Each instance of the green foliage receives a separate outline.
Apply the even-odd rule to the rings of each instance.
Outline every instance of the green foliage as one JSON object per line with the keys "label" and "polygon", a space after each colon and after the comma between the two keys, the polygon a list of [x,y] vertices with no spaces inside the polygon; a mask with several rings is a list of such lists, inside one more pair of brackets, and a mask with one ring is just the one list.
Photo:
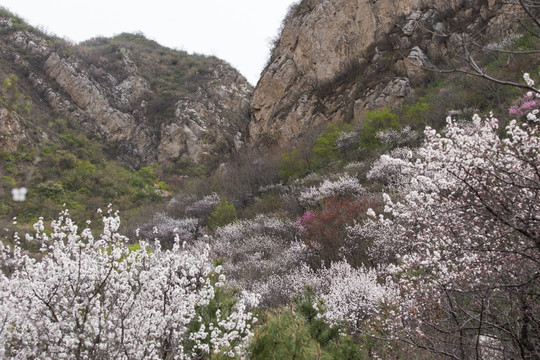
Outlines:
{"label": "green foliage", "polygon": [[350,158],[350,154],[342,149],[338,145],[338,140],[341,135],[352,132],[352,126],[344,123],[333,123],[328,125],[322,133],[316,140],[310,152],[305,149],[297,149],[287,153],[283,153],[279,162],[279,176],[281,181],[285,183],[291,179],[298,178],[305,175],[311,171],[324,171],[335,170],[339,168],[341,162]]}
{"label": "green foliage", "polygon": [[338,139],[341,134],[352,131],[352,127],[348,124],[333,123],[333,124],[328,125],[321,135],[317,138],[313,147],[313,162],[315,167],[319,169],[326,167],[331,163],[339,160],[340,154],[339,150],[336,145]]}
{"label": "green foliage", "polygon": [[26,98],[21,92],[19,86],[19,80],[16,74],[9,74],[3,81],[0,90],[0,104],[7,109],[9,113],[15,112],[20,115],[24,115],[26,116],[30,115],[31,105]]}
{"label": "green foliage", "polygon": [[254,218],[260,214],[275,214],[280,212],[285,207],[282,197],[278,194],[273,193],[269,193],[257,198],[245,208],[243,210],[240,217],[249,218]]}
{"label": "green foliage", "polygon": [[328,345],[331,341],[335,340],[339,337],[340,331],[339,327],[336,326],[332,327],[323,317],[319,316],[324,313],[324,304],[317,298],[313,289],[310,285],[307,285],[305,291],[301,296],[297,296],[293,299],[294,307],[299,314],[303,317],[309,330],[311,337],[323,346]]}
{"label": "green foliage", "polygon": [[2,93],[1,103],[6,107],[9,112],[13,111],[17,111],[17,101],[20,95],[20,94],[17,88],[18,80],[16,75],[13,74],[3,80]]}
{"label": "green foliage", "polygon": [[324,317],[324,304],[317,299],[312,288],[308,285],[303,294],[295,298],[292,306],[280,308],[267,312],[262,326],[256,330],[249,349],[251,359],[314,359],[329,360],[356,359],[360,360],[369,358],[366,350],[354,341],[352,337],[344,334],[345,329],[338,326],[331,326]]}
{"label": "green foliage", "polygon": [[[1,151],[2,165],[2,176],[0,200],[8,205],[0,208],[0,215],[8,217],[17,216],[20,224],[29,223],[35,218],[42,216],[46,219],[52,219],[62,210],[64,205],[69,208],[73,218],[80,221],[97,219],[96,210],[111,203],[125,211],[132,211],[137,208],[162,199],[162,192],[167,186],[159,179],[154,168],[150,167],[142,168],[136,171],[127,169],[114,161],[108,159],[101,146],[84,135],[68,130],[61,121],[56,121],[60,129],[67,131],[59,134],[57,140],[44,143],[40,149],[23,146],[19,146],[16,152]],[[28,187],[27,201],[12,207],[11,188],[23,186]],[[30,171],[32,176],[28,177]]]}
{"label": "green foliage", "polygon": [[284,359],[293,359],[304,360],[320,359],[321,355],[319,344],[312,338],[304,320],[300,317],[290,308],[280,308],[266,314],[264,325],[256,331],[250,347],[251,360]]}
{"label": "green foliage", "polygon": [[281,181],[285,183],[290,179],[300,177],[306,174],[310,171],[310,166],[309,157],[305,154],[298,150],[294,150],[290,152],[283,153],[280,160],[278,164],[279,170],[279,176]]}
{"label": "green foliage", "polygon": [[207,173],[206,169],[202,166],[195,163],[192,159],[179,157],[174,163],[173,165],[165,170],[168,175],[174,175],[179,176],[177,175],[194,176],[198,176],[203,175]]}
{"label": "green foliage", "polygon": [[405,105],[403,109],[405,119],[409,125],[413,128],[421,128],[425,124],[426,120],[426,115],[429,111],[430,107],[426,98],[421,96],[417,101],[417,102],[411,105]]}
{"label": "green foliage", "polygon": [[29,25],[21,18],[15,15],[6,9],[0,6],[0,17],[4,17],[10,19],[12,22],[12,26],[8,27],[7,28],[7,29],[2,31],[12,32],[19,31],[30,31],[36,33],[41,33],[38,31],[33,27]]}
{"label": "green foliage", "polygon": [[307,285],[305,290],[301,296],[293,298],[295,310],[303,317],[309,330],[311,337],[317,341],[322,350],[321,359],[336,360],[346,359],[357,360],[368,359],[369,350],[366,339],[362,338],[361,341],[357,341],[351,336],[346,334],[346,330],[337,325],[330,325],[324,317],[324,303],[317,298],[311,286]]}
{"label": "green foliage", "polygon": [[[531,32],[526,31],[513,41],[511,45],[511,50],[518,51],[537,50],[539,47],[539,43],[538,36]],[[526,26],[530,25],[534,28],[537,26],[529,21],[525,21],[530,23]]]}
{"label": "green foliage", "polygon": [[237,214],[234,205],[229,203],[226,199],[221,199],[213,211],[210,215],[208,221],[208,229],[213,232],[219,227],[224,226],[237,220]]}
{"label": "green foliage", "polygon": [[366,118],[360,129],[360,145],[365,148],[369,149],[373,149],[379,142],[376,137],[376,134],[381,131],[389,129],[400,130],[399,116],[388,109],[384,109],[382,110],[374,110],[370,111],[366,114]]}

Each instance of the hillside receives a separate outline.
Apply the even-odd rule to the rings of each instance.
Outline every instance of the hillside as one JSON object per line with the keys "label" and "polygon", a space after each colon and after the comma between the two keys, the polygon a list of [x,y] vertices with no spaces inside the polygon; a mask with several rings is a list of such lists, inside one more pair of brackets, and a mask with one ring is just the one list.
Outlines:
{"label": "hillside", "polygon": [[[457,69],[468,67],[461,50],[471,36],[477,45],[471,47],[471,52],[510,35],[515,29],[511,26],[517,17],[516,8],[497,1],[478,0],[470,1],[329,1],[303,0],[293,7],[284,21],[281,35],[276,42],[269,61],[253,94],[250,134],[251,145],[290,150],[304,141],[312,141],[329,123],[342,122],[358,125],[364,121],[368,111],[394,107],[416,101],[415,91],[431,81],[436,73],[422,69]],[[439,113],[443,118],[446,108]]]}
{"label": "hillside", "polygon": [[540,349],[540,59],[540,16],[535,1],[303,0],[291,7],[267,66],[254,90],[221,60],[166,49],[138,34],[123,34],[111,39],[93,39],[75,46],[38,32],[11,15],[3,23],[0,47],[4,75],[1,120],[0,284],[0,334],[0,357],[34,357],[36,351],[54,358],[127,359],[135,358],[238,359],[371,359],[468,360],[539,359]]}
{"label": "hillside", "polygon": [[[3,64],[1,78],[17,75],[20,107],[31,112],[18,111],[17,117],[25,117],[24,121],[4,120],[11,124],[10,131],[2,130],[2,148],[13,150],[20,144],[26,145],[49,139],[54,141],[56,135],[47,128],[48,121],[63,117],[74,127],[99,140],[115,151],[113,155],[124,163],[137,168],[157,162],[169,166],[182,159],[213,166],[241,144],[248,120],[247,115],[251,88],[245,79],[227,64],[215,58],[168,49],[138,34],[122,34],[110,39],[93,39],[79,45],[74,45],[55,37],[43,34],[5,11],[1,15],[2,34],[0,48]],[[48,138],[31,139],[31,128],[37,129]]]}
{"label": "hillside", "polygon": [[[212,171],[242,148],[247,131],[249,104],[252,88],[238,72],[219,59],[166,48],[140,34],[121,34],[112,38],[97,38],[75,45],[34,28],[13,14],[2,9],[0,13],[0,77],[2,81],[0,117],[0,148],[1,154],[0,213],[6,223],[15,216],[25,222],[44,216],[49,219],[57,215],[64,203],[79,218],[94,218],[96,209],[110,203],[115,203],[126,211],[143,207],[149,203],[165,201],[168,187],[163,181],[164,169],[169,174],[201,174]],[[10,200],[13,187],[31,188],[24,212]]]}

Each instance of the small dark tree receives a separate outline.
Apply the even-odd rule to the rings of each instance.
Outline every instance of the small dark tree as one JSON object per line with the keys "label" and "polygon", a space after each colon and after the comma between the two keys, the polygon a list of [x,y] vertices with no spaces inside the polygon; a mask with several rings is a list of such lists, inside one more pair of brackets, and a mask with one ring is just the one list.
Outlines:
{"label": "small dark tree", "polygon": [[224,226],[237,220],[237,214],[234,205],[229,203],[226,199],[221,199],[214,210],[210,215],[208,222],[208,229],[213,232],[219,227]]}

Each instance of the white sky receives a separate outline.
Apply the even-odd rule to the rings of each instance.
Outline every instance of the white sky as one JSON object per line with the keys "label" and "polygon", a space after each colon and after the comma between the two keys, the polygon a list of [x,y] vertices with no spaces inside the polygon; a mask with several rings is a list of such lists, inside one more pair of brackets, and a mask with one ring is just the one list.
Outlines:
{"label": "white sky", "polygon": [[116,34],[141,31],[149,38],[167,47],[209,55],[214,55],[228,62],[242,73],[254,86],[269,56],[270,40],[277,35],[280,25],[290,6],[296,0],[155,0],[151,1],[129,0],[0,0],[1,5],[27,21],[31,26],[39,26],[48,32],[75,42],[80,42],[96,36],[110,37]]}

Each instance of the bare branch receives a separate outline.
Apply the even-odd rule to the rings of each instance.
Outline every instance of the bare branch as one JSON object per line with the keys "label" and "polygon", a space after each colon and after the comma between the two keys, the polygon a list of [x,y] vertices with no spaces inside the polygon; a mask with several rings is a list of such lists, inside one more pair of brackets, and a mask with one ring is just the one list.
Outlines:
{"label": "bare branch", "polygon": [[[540,29],[540,23],[538,20],[532,13],[525,3],[525,1],[523,0],[519,0],[519,1],[521,5],[524,10],[535,23]],[[540,6],[540,5],[539,5],[532,3],[536,6]]]}

